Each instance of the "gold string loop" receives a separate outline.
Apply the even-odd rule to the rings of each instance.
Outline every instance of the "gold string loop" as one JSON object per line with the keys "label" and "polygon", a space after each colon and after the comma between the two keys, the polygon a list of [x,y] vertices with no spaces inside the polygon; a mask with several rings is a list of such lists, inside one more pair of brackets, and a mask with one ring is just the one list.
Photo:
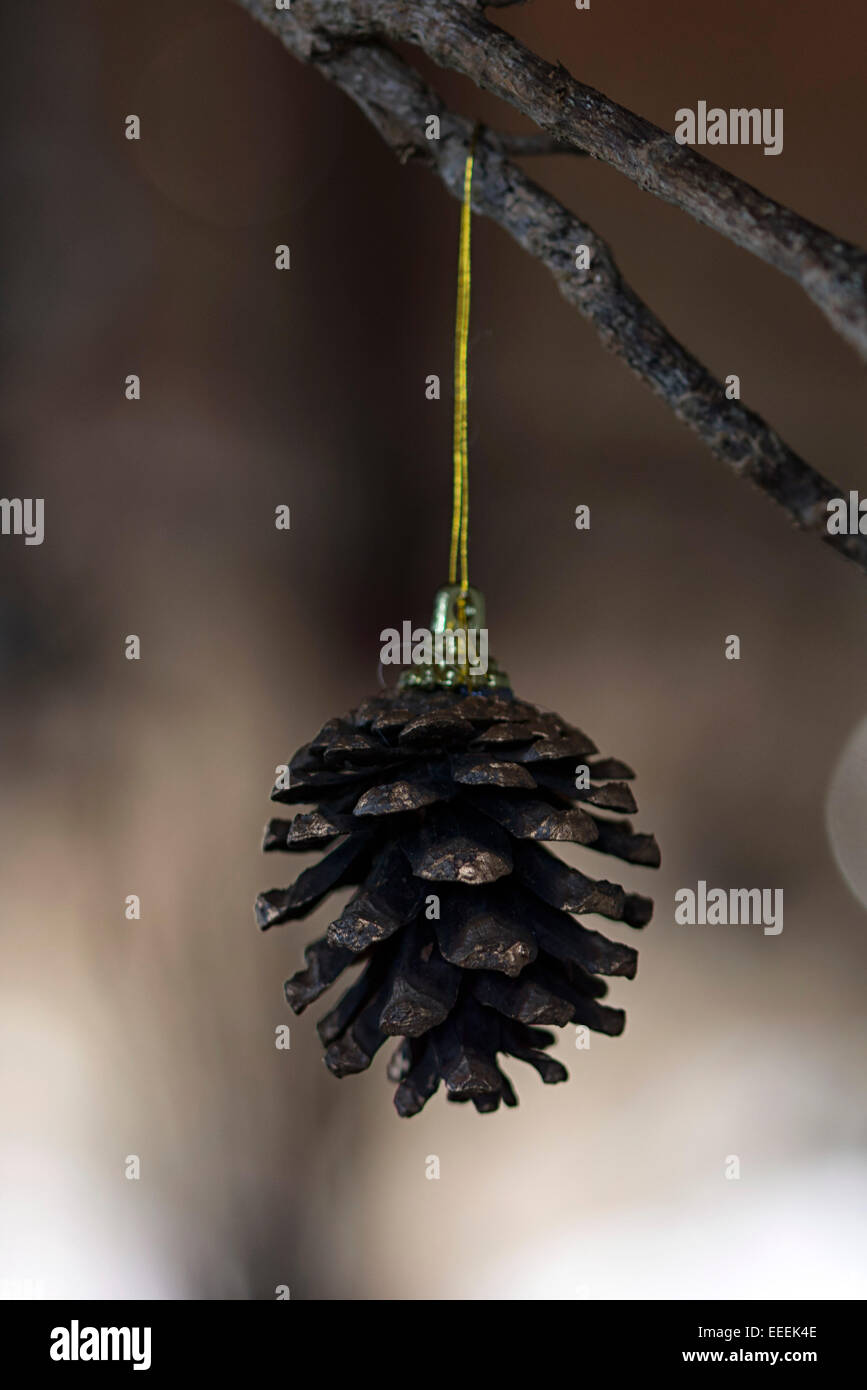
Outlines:
{"label": "gold string loop", "polygon": [[460,562],[461,609],[464,608],[469,585],[468,562],[468,539],[469,505],[468,480],[467,371],[471,276],[471,196],[473,169],[478,130],[477,125],[473,132],[469,152],[466,159],[461,214],[455,330],[454,376],[453,479],[453,505],[449,573],[449,584],[458,583],[458,566]]}

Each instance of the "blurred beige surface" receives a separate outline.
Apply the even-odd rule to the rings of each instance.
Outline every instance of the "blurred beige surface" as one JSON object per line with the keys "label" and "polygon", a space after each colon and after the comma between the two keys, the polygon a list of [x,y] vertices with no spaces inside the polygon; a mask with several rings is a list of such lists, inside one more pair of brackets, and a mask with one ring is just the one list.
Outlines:
{"label": "blurred beige surface", "polygon": [[[624,869],[629,885],[657,898],[635,982],[616,981],[610,1001],[628,1008],[627,1034],[576,1052],[571,1028],[557,1048],[573,1079],[550,1089],[515,1065],[521,1108],[485,1118],[436,1098],[416,1120],[398,1121],[381,1058],[369,1075],[337,1082],[322,1067],[313,1010],[296,1020],[282,1004],[282,982],[329,913],[258,936],[250,904],[282,871],[258,852],[273,769],[326,720],[376,688],[379,629],[426,615],[447,558],[450,404],[425,401],[424,376],[449,377],[458,208],[422,169],[401,168],[349,104],[222,0],[127,6],[49,1],[8,11],[3,49],[8,297],[5,330],[5,495],[46,497],[46,543],[33,549],[4,537],[0,557],[2,971],[0,988],[0,1294],[268,1298],[284,1283],[298,1299],[865,1296],[864,907],[844,882],[825,824],[844,826],[848,858],[867,845],[862,780],[837,776],[849,799],[826,813],[834,765],[866,711],[864,576],[789,527],[781,512],[726,472],[596,341],[544,274],[491,225],[475,224],[470,403],[473,579],[487,592],[492,648],[522,695],[561,712],[638,770],[639,827],[657,832],[663,870]],[[719,150],[720,162],[843,236],[867,242],[862,160],[864,18],[839,0],[822,7],[736,0],[722,20],[689,4],[593,6],[588,16],[541,0],[503,19],[549,57],[670,129],[676,107],[700,100],[785,107],[786,151]],[[538,160],[533,172],[609,238],[624,274],[714,372],[740,374],[745,399],[842,486],[865,489],[862,368],[791,284],[597,164]],[[698,881],[785,889],[785,930],[674,926],[673,893]],[[518,120],[452,77],[435,78],[467,112],[518,129]],[[142,115],[141,144],[122,139],[126,113]],[[141,373],[143,400],[123,401],[126,373]],[[591,533],[574,531],[576,503],[592,505]],[[292,506],[292,532],[273,530],[276,504]],[[141,635],[142,661],[123,660],[125,634]],[[278,242],[291,244],[292,272],[272,268]],[[723,660],[726,634],[741,635],[742,661]],[[277,1024],[291,1024],[291,1052],[273,1048]],[[123,918],[128,893],[142,896],[141,922]],[[141,1181],[123,1178],[127,1154],[142,1157]],[[730,1154],[741,1158],[740,1182],[723,1177]]]}

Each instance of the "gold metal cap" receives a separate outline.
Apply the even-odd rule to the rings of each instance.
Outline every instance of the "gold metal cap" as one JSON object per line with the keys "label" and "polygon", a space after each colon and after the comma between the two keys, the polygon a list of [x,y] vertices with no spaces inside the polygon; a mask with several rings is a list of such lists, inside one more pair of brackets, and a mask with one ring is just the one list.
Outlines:
{"label": "gold metal cap", "polygon": [[[477,588],[451,584],[442,587],[436,592],[430,630],[433,639],[434,659],[431,665],[417,665],[404,670],[399,681],[399,688],[465,688],[473,690],[509,687],[509,676],[499,669],[496,660],[487,656],[486,603],[483,595]],[[484,642],[486,661],[480,661],[480,648]],[[469,641],[467,634],[474,634]]]}

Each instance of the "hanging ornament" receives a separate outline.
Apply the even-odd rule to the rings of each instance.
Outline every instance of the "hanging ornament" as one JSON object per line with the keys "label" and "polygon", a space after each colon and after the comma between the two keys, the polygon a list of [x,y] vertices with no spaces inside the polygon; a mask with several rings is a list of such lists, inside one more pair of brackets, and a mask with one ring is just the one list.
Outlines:
{"label": "hanging ornament", "polygon": [[285,983],[286,1001],[299,1014],[354,965],[362,972],[318,1026],[328,1068],[338,1077],[365,1070],[387,1039],[400,1039],[388,1067],[400,1116],[416,1115],[443,1082],[450,1101],[472,1102],[480,1113],[518,1104],[513,1088],[497,1061],[501,1054],[530,1063],[548,1084],[567,1079],[566,1067],[546,1053],[555,1036],[540,1025],[572,1023],[613,1036],[623,1031],[625,1014],[600,1002],[608,990],[602,976],[635,976],[637,952],[576,921],[572,914],[595,914],[639,928],[651,919],[652,901],[567,866],[543,842],[572,842],[635,864],[657,867],[661,858],[653,836],[635,833],[627,816],[636,810],[627,764],[599,756],[590,738],[564,720],[514,696],[505,673],[473,649],[472,636],[486,631],[484,597],[469,583],[466,371],[470,291],[470,217],[474,140],[466,164],[461,226],[456,325],[453,517],[449,580],[436,597],[430,632],[430,659],[403,672],[398,687],[371,698],[342,718],[331,719],[294,757],[272,792],[272,800],[316,809],[268,823],[265,851],[329,851],[289,887],[260,894],[255,914],[262,929],[309,915],[336,889],[351,885],[356,891],[323,936],[306,947],[304,968]]}

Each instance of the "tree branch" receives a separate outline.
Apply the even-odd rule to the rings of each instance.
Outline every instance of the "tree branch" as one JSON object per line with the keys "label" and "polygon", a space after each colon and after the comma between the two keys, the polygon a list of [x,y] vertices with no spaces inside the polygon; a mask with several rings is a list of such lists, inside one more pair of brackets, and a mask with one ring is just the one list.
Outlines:
{"label": "tree branch", "polygon": [[867,253],[793,213],[642,118],[572,77],[562,65],[551,65],[487,19],[478,0],[292,0],[291,12],[276,12],[273,0],[238,0],[279,34],[290,48],[305,34],[309,45],[305,57],[325,56],[334,43],[385,38],[414,44],[439,65],[460,72],[515,107],[558,141],[607,162],[643,189],[678,207],[794,279],[861,356],[867,359]]}
{"label": "tree branch", "polygon": [[[726,397],[722,386],[668,331],[624,281],[605,242],[592,229],[524,175],[502,152],[501,137],[482,129],[478,138],[473,187],[473,209],[496,220],[521,246],[549,268],[565,298],[594,324],[604,345],[622,358],[737,475],[747,478],[780,504],[796,524],[867,570],[867,535],[827,535],[827,501],[843,492],[803,460],[758,415]],[[416,156],[437,172],[454,197],[462,198],[464,165],[473,123],[449,112],[416,71],[390,50],[367,38],[337,41],[301,18],[301,0],[291,13],[275,11],[269,0],[236,0],[281,39],[290,52],[313,66],[355,100],[402,162]],[[574,251],[582,243],[591,250],[589,270],[575,269]],[[425,139],[425,122],[430,114],[440,117],[440,140]],[[305,10],[313,14],[322,8],[317,0],[308,0]],[[344,11],[355,0],[344,0]]]}

